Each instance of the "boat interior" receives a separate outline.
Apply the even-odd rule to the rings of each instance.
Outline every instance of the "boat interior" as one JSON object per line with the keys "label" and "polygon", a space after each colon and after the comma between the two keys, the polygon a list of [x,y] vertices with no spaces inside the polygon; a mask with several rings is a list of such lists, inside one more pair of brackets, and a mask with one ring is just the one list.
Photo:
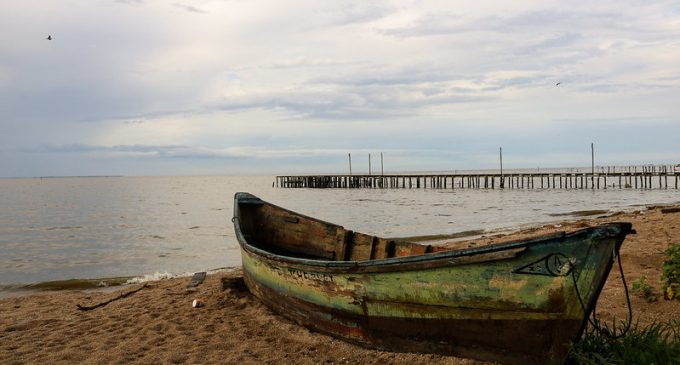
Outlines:
{"label": "boat interior", "polygon": [[257,199],[239,199],[238,204],[238,216],[241,233],[250,245],[278,255],[320,260],[337,261],[362,261],[398,257],[422,255],[433,252],[433,247],[429,245],[396,240],[391,240],[348,230],[340,226],[325,222],[280,208]]}

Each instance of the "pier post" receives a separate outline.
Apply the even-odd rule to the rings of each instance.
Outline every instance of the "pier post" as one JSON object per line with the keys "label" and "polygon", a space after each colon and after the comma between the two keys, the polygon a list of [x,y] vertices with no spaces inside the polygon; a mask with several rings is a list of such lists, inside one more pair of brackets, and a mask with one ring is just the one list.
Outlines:
{"label": "pier post", "polygon": [[503,168],[502,151],[502,147],[499,147],[500,161],[500,188],[503,189],[504,187]]}
{"label": "pier post", "polygon": [[371,155],[369,152],[368,157],[368,165],[369,169],[368,174],[370,177],[371,173]]}
{"label": "pier post", "polygon": [[593,190],[594,188],[594,147],[594,143],[591,143],[591,183]]}
{"label": "pier post", "polygon": [[382,152],[380,153],[381,159],[381,176],[384,176],[384,169],[383,158],[383,154]]}
{"label": "pier post", "polygon": [[351,153],[348,153],[349,163],[349,175],[352,176],[352,166],[351,157]]}

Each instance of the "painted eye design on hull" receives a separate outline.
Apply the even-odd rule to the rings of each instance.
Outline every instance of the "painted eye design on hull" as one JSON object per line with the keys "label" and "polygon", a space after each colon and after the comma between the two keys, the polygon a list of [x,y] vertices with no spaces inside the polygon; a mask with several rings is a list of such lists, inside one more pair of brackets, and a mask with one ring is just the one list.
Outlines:
{"label": "painted eye design on hull", "polygon": [[576,263],[576,259],[560,253],[552,253],[526,265],[520,267],[514,270],[513,273],[522,274],[539,275],[555,277],[558,276],[567,276],[572,270]]}

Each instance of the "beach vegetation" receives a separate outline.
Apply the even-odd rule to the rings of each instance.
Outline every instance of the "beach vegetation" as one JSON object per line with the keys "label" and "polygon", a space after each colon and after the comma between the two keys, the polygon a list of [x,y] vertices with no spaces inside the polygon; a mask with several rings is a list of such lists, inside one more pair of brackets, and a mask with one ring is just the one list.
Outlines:
{"label": "beach vegetation", "polygon": [[678,298],[678,290],[680,287],[680,244],[672,244],[665,252],[665,260],[662,269],[662,277],[661,277],[663,284],[664,298],[670,300]]}
{"label": "beach vegetation", "polygon": [[632,292],[637,296],[644,299],[648,302],[654,302],[658,299],[653,287],[647,283],[645,275],[640,275],[632,284]]}
{"label": "beach vegetation", "polygon": [[[623,337],[615,339],[603,333],[592,328],[587,329],[580,341],[572,345],[567,363],[574,365],[604,365],[615,364],[637,365],[660,364],[680,364],[680,320],[672,320],[665,323],[653,323],[645,326],[633,325]],[[623,323],[620,328],[606,329],[613,334],[620,333],[623,329]]]}

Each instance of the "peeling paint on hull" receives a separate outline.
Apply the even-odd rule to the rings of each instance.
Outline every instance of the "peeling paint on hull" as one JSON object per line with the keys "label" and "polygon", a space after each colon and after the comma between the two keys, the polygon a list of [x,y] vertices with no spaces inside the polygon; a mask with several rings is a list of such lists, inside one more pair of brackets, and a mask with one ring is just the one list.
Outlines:
{"label": "peeling paint on hull", "polygon": [[[265,208],[249,208],[257,198],[247,194],[237,194],[235,204],[235,227],[241,246],[245,281],[252,293],[273,310],[303,325],[365,346],[390,350],[438,353],[516,364],[556,364],[564,362],[570,341],[578,338],[611,268],[614,250],[618,248],[631,228],[627,223],[610,224],[577,232],[482,248],[359,261],[322,259],[276,254],[262,249],[277,243],[258,244],[264,239],[253,230],[261,229],[282,238],[283,246],[287,245],[285,234],[257,224],[279,225],[285,230],[294,213],[260,201]],[[309,246],[323,246],[318,242],[334,242],[339,227],[329,224],[328,228],[315,228],[312,235],[305,232],[303,226],[294,226],[302,236],[316,241]],[[327,224],[299,214],[296,225],[311,220],[310,225]],[[585,312],[576,295],[575,282],[586,306]],[[276,220],[277,208],[285,212],[286,220]],[[409,251],[426,251],[414,246]],[[238,203],[246,198],[250,200],[242,206]],[[261,217],[258,212],[269,212]]]}

